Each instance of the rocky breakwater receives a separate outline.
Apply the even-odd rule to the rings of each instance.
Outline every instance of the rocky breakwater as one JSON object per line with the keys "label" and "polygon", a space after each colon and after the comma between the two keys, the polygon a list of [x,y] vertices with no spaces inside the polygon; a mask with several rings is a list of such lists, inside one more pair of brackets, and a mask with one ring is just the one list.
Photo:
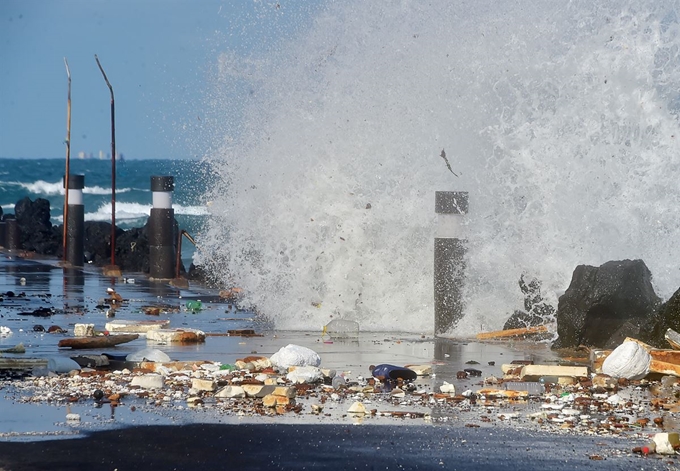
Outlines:
{"label": "rocky breakwater", "polygon": [[[20,250],[27,255],[32,253],[59,258],[63,257],[63,225],[53,225],[51,221],[50,205],[48,200],[38,197],[34,202],[26,196],[15,205],[14,214],[0,214],[1,220],[16,219],[19,233]],[[115,261],[122,271],[148,273],[150,269],[149,252],[148,221],[143,227],[125,230],[115,227]],[[111,224],[103,221],[85,221],[84,226],[84,262],[98,266],[111,265]],[[174,233],[173,240],[177,240],[179,229],[176,219],[173,228]],[[187,272],[182,264],[180,268],[182,273]]]}

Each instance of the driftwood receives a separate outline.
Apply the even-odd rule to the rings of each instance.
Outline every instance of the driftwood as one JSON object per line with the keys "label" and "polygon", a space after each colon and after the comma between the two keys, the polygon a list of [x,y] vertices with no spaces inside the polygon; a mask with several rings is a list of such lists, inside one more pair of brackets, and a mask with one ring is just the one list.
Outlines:
{"label": "driftwood", "polygon": [[139,334],[122,334],[120,335],[115,335],[91,337],[69,338],[61,340],[58,344],[58,348],[86,349],[97,348],[104,348],[113,347],[120,344],[129,342],[138,338]]}
{"label": "driftwood", "polygon": [[540,334],[548,332],[547,328],[544,324],[540,326],[505,330],[488,332],[478,333],[475,337],[480,340],[503,338],[524,336]]}

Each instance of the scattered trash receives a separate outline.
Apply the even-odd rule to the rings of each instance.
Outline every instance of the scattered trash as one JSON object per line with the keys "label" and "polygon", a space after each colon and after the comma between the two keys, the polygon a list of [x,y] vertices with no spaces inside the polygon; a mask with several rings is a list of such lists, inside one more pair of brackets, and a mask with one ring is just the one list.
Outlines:
{"label": "scattered trash", "polygon": [[651,356],[639,343],[631,341],[625,341],[607,356],[602,366],[602,372],[607,375],[617,378],[633,379],[643,379],[650,371]]}
{"label": "scattered trash", "polygon": [[366,409],[365,405],[361,402],[356,401],[349,408],[347,412],[351,414],[366,414]]}
{"label": "scattered trash", "polygon": [[4,326],[0,326],[0,337],[8,337],[12,335],[12,330],[8,327]]}
{"label": "scattered trash", "polygon": [[321,364],[321,360],[318,354],[311,349],[293,344],[290,344],[282,348],[271,356],[270,360],[273,366],[282,369],[287,369],[292,366],[313,366],[317,367]]}
{"label": "scattered trash", "polygon": [[656,452],[660,454],[669,454],[674,455],[676,449],[680,447],[680,438],[678,433],[657,433],[653,438],[653,442],[656,447]]}
{"label": "scattered trash", "polygon": [[157,330],[169,326],[171,320],[149,320],[145,321],[127,320],[118,319],[105,323],[105,329],[112,333],[146,333],[152,330]]}
{"label": "scattered trash", "polygon": [[126,361],[135,362],[149,361],[152,362],[161,362],[163,363],[171,361],[170,357],[165,353],[160,350],[153,348],[148,348],[126,355]]}
{"label": "scattered trash", "polygon": [[95,337],[94,324],[75,324],[74,329],[74,336],[79,337]]}
{"label": "scattered trash", "polygon": [[74,370],[80,370],[81,368],[79,364],[73,360],[67,357],[60,357],[56,356],[48,358],[47,367],[48,371],[58,374],[63,373],[68,373]]}
{"label": "scattered trash", "polygon": [[197,329],[183,328],[178,328],[176,329],[161,329],[149,330],[146,335],[147,340],[162,343],[204,343],[206,335],[203,331]]}
{"label": "scattered trash", "polygon": [[20,343],[15,346],[10,348],[0,350],[0,353],[23,354],[27,352],[23,343]]}
{"label": "scattered trash", "polygon": [[202,302],[199,300],[191,300],[186,302],[186,307],[187,311],[189,311],[193,313],[195,313],[202,310]]}
{"label": "scattered trash", "polygon": [[294,383],[313,383],[322,379],[323,375],[321,371],[318,367],[310,366],[302,366],[300,367],[296,367],[286,375],[286,379]]}
{"label": "scattered trash", "polygon": [[334,319],[323,327],[322,336],[327,335],[334,339],[354,339],[358,338],[359,332],[359,326],[358,322],[346,319]]}
{"label": "scattered trash", "polygon": [[408,368],[387,364],[381,364],[376,366],[370,364],[369,369],[373,376],[381,381],[387,381],[391,380],[394,381],[399,380],[412,381],[417,378],[417,374],[412,370]]}
{"label": "scattered trash", "polygon": [[336,390],[340,390],[338,389],[346,388],[347,384],[345,377],[341,374],[336,374],[332,379],[332,383],[331,381],[332,387]]}

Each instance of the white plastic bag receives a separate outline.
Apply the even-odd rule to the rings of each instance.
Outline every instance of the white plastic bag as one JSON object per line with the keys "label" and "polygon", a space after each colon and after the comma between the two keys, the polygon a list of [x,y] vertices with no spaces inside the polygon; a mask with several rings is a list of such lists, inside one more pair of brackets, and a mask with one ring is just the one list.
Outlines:
{"label": "white plastic bag", "polygon": [[634,380],[641,379],[649,373],[651,360],[651,356],[640,344],[630,341],[626,341],[616,348],[605,360],[602,366],[603,373],[615,378],[624,378]]}
{"label": "white plastic bag", "polygon": [[321,371],[318,367],[308,366],[304,366],[302,367],[297,367],[286,375],[287,379],[294,383],[314,383],[322,379],[323,375]]}
{"label": "white plastic bag", "polygon": [[273,366],[282,369],[286,369],[292,366],[311,366],[318,367],[321,362],[319,355],[311,349],[297,345],[290,344],[282,348],[270,357],[270,360]]}

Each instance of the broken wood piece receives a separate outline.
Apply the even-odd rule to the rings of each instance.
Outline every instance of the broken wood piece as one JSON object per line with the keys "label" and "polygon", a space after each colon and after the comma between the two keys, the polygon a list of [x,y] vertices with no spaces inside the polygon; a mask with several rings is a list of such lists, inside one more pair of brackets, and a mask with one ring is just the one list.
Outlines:
{"label": "broken wood piece", "polygon": [[528,395],[528,391],[506,390],[502,389],[488,388],[477,390],[477,394],[489,397],[502,397],[510,399],[527,399]]}
{"label": "broken wood piece", "polygon": [[233,330],[228,330],[227,333],[230,336],[253,337],[261,337],[264,335],[262,334],[258,334],[252,329],[235,329]]}
{"label": "broken wood piece", "polygon": [[152,341],[166,343],[200,343],[205,342],[205,334],[202,330],[187,328],[183,329],[179,328],[177,329],[162,329],[152,330],[147,332],[147,339]]}
{"label": "broken wood piece", "polygon": [[547,325],[541,325],[539,326],[531,327],[505,330],[479,333],[476,336],[477,339],[482,340],[502,338],[526,336],[539,334],[548,332]]}
{"label": "broken wood piece", "polygon": [[542,377],[549,376],[574,378],[579,377],[588,377],[588,367],[584,366],[570,366],[548,365],[524,365],[521,370],[520,377],[521,381],[537,381]]}
{"label": "broken wood piece", "polygon": [[15,346],[10,348],[0,350],[0,354],[1,353],[22,354],[27,352],[23,343],[20,343]]}
{"label": "broken wood piece", "polygon": [[680,365],[652,359],[650,363],[650,373],[657,373],[666,375],[670,375],[680,377]]}
{"label": "broken wood piece", "polygon": [[10,358],[0,357],[0,371],[5,370],[31,370],[35,368],[47,368],[48,360],[44,358]]}
{"label": "broken wood piece", "polygon": [[677,332],[672,329],[668,328],[664,336],[667,342],[670,344],[673,349],[680,350],[680,333]]}

